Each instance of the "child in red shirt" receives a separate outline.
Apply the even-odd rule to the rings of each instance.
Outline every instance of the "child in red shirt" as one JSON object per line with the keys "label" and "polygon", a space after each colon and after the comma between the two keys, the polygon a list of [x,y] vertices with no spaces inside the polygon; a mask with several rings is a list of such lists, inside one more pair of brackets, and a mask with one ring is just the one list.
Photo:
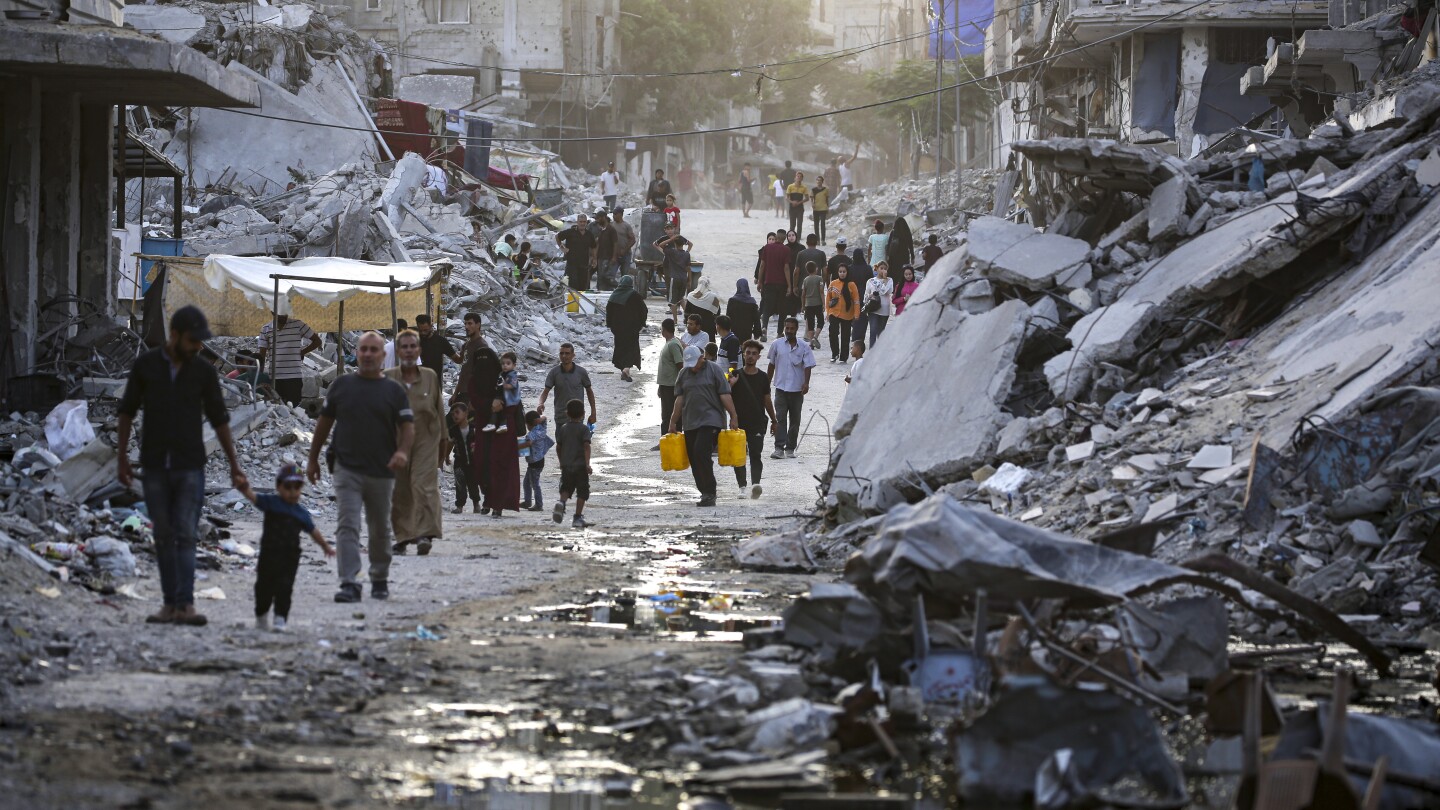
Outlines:
{"label": "child in red shirt", "polygon": [[666,197],[667,207],[663,209],[666,225],[672,225],[676,228],[677,234],[680,230],[680,218],[681,210],[676,205],[676,197],[672,194]]}

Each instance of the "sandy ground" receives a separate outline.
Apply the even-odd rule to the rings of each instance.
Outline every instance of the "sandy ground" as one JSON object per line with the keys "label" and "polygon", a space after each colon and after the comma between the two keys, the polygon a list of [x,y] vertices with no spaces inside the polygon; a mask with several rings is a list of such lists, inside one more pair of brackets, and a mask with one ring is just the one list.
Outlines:
{"label": "sandy ground", "polygon": [[[398,556],[391,572],[391,601],[334,604],[335,568],[310,547],[304,553],[289,633],[279,634],[252,629],[252,573],[242,570],[205,571],[196,589],[219,587],[227,598],[198,604],[212,622],[204,629],[144,625],[159,592],[153,569],[145,571],[139,587],[152,600],[101,599],[75,588],[56,600],[34,594],[46,581],[14,567],[0,574],[0,604],[10,631],[46,640],[42,677],[26,676],[0,690],[0,807],[356,807],[428,802],[468,790],[451,805],[484,807],[479,793],[552,789],[576,774],[635,773],[635,764],[592,755],[566,725],[573,712],[616,695],[593,695],[580,686],[723,663],[738,651],[738,629],[774,621],[786,597],[805,591],[811,577],[740,572],[728,555],[734,538],[779,530],[812,510],[829,448],[828,425],[842,402],[844,369],[822,352],[805,409],[809,426],[795,460],[765,460],[764,497],[740,497],[730,470],[721,468],[719,507],[699,510],[690,473],[661,473],[657,451],[659,409],[653,376],[662,306],[652,297],[645,369],[627,384],[608,363],[590,362],[599,404],[589,530],[551,523],[548,510],[503,518],[446,514],[447,536],[428,557]],[[754,252],[776,220],[724,211],[686,211],[686,232],[722,296],[752,272]],[[733,606],[708,623],[642,615],[617,624],[593,606],[666,592],[725,594]],[[679,800],[654,773],[639,781],[635,800],[648,807],[672,805]],[[258,522],[236,525],[234,538],[258,546]],[[553,503],[559,475],[553,462],[544,476],[546,505]],[[536,801],[525,807],[593,806]]]}

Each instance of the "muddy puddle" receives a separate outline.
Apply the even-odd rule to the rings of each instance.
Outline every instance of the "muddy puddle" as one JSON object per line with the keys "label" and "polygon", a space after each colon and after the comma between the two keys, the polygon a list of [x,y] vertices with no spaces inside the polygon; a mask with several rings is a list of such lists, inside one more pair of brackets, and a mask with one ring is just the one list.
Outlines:
{"label": "muddy puddle", "polygon": [[745,631],[779,626],[781,619],[778,613],[768,612],[756,603],[765,595],[751,591],[728,592],[673,587],[653,593],[626,591],[613,597],[600,596],[582,603],[537,607],[533,613],[512,618],[513,621],[583,625],[608,628],[640,635],[659,635],[681,640],[687,639],[740,642]]}

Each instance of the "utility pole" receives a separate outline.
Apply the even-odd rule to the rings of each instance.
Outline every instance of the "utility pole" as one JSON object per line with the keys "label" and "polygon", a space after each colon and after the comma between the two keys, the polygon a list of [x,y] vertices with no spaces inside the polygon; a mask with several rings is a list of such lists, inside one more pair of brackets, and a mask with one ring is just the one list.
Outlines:
{"label": "utility pole", "polygon": [[933,155],[935,160],[935,176],[933,196],[933,207],[937,209],[941,207],[941,142],[942,100],[941,89],[943,85],[944,27],[945,0],[936,0],[938,15],[935,19],[934,27],[936,91],[934,95],[935,113],[935,126]]}

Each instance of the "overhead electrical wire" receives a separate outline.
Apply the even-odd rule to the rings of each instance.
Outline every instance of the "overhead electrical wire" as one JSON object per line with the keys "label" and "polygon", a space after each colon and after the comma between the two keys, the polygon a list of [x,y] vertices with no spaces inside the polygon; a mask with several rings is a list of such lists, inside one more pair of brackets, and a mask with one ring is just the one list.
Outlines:
{"label": "overhead electrical wire", "polygon": [[[549,138],[518,138],[488,137],[477,141],[508,143],[543,141],[551,143],[568,143],[634,141],[724,133],[801,122],[867,110],[926,97],[1018,73],[1120,39],[1218,1],[1214,0],[1198,0],[1175,11],[1089,43],[1035,59],[1009,69],[906,95],[849,107],[772,120],[721,127],[661,133]],[[364,132],[376,134],[377,129],[294,119],[226,107],[227,112],[253,117],[317,127]],[[434,132],[412,132],[378,131],[384,134],[423,137],[437,137]],[[470,140],[466,135],[444,135],[463,144]]]}

